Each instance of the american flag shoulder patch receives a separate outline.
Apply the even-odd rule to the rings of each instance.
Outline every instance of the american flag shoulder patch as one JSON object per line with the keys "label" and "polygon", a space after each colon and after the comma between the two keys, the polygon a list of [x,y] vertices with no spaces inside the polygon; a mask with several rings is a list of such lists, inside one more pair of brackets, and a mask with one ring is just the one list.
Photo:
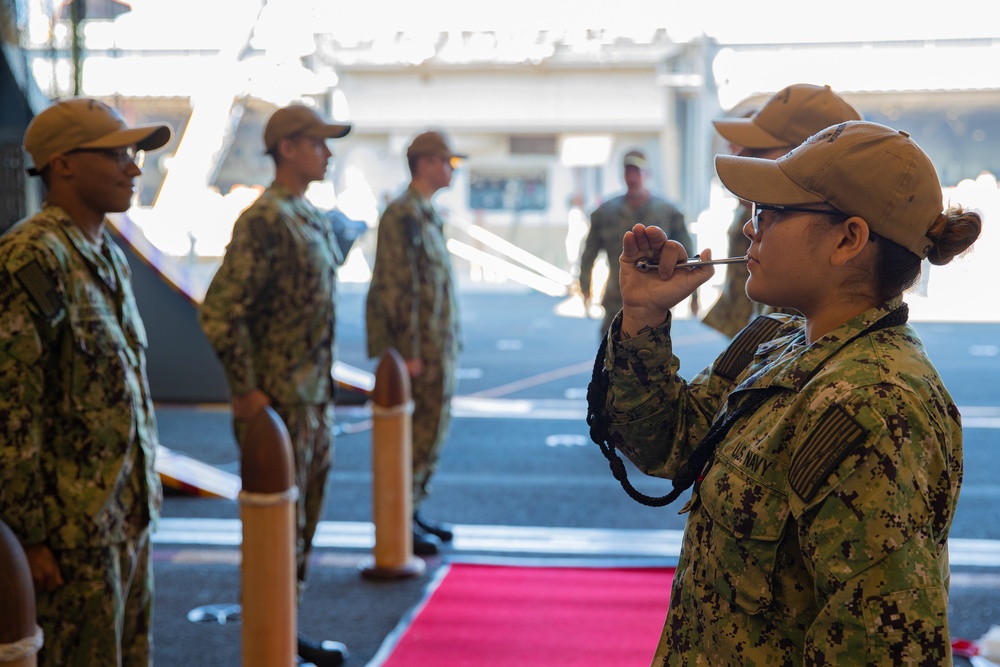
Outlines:
{"label": "american flag shoulder patch", "polygon": [[36,259],[16,272],[15,276],[37,305],[42,316],[51,323],[64,311],[65,306],[55,284],[41,266]]}
{"label": "american flag shoulder patch", "polygon": [[763,343],[771,340],[782,325],[779,321],[762,316],[757,318],[738,333],[723,355],[714,366],[713,373],[730,381],[735,380],[738,375],[750,365],[758,347]]}
{"label": "american flag shoulder patch", "polygon": [[846,456],[866,439],[867,432],[842,406],[834,405],[826,410],[802,447],[793,455],[789,472],[789,483],[792,489],[803,501],[808,502],[813,498],[820,487]]}

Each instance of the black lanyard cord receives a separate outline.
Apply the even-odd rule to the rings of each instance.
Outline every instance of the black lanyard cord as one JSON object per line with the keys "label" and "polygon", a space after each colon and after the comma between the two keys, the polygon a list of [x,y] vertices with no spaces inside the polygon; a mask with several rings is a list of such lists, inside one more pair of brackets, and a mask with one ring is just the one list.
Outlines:
{"label": "black lanyard cord", "polygon": [[[607,338],[611,333],[610,327],[598,349],[587,394],[588,409],[587,420],[592,440],[597,444],[608,461],[613,475],[621,484],[627,494],[641,504],[652,507],[663,507],[673,502],[699,479],[714,454],[717,447],[740,417],[754,412],[768,399],[779,392],[777,388],[756,389],[748,392],[724,418],[715,420],[704,437],[672,480],[672,490],[664,496],[656,497],[647,495],[634,488],[628,478],[624,463],[609,440],[606,416],[606,400],[609,383],[609,377],[605,367],[605,354]],[[905,324],[908,318],[908,306],[904,303],[847,341],[840,349],[868,334],[887,328]],[[802,384],[803,387],[824,366],[820,363]]]}

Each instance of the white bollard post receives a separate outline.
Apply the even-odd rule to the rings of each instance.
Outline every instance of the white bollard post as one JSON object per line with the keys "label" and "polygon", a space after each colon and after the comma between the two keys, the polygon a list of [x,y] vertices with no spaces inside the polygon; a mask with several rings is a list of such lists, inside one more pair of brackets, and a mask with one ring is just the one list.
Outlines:
{"label": "white bollard post", "polygon": [[244,667],[292,667],[297,664],[296,519],[298,489],[295,484],[294,465],[288,432],[280,417],[267,406],[249,423],[241,450],[242,489],[239,495],[243,533],[241,576],[242,658]]}
{"label": "white bollard post", "polygon": [[413,404],[408,373],[401,357],[395,349],[391,348],[384,353],[376,370],[371,406],[373,417],[372,439],[373,503],[373,518],[375,526],[375,542],[372,558],[361,565],[362,576],[386,580],[421,575],[426,569],[425,561],[413,555],[412,515],[412,423]]}

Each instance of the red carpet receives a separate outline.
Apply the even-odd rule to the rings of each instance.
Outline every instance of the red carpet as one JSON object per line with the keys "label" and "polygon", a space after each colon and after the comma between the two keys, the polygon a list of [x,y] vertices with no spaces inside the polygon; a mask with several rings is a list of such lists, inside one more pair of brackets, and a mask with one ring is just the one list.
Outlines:
{"label": "red carpet", "polygon": [[413,618],[384,662],[373,661],[383,667],[598,667],[646,667],[650,664],[666,613],[673,572],[671,568],[644,568],[530,567],[453,564]]}

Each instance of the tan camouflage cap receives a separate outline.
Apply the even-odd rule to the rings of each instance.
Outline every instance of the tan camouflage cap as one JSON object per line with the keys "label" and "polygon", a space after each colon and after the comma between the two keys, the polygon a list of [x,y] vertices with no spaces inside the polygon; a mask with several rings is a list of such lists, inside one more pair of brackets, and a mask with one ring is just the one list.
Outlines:
{"label": "tan camouflage cap", "polygon": [[428,131],[417,135],[407,149],[407,158],[411,158],[419,155],[441,155],[448,158],[456,158],[465,159],[467,155],[457,153],[452,148],[446,135],[439,131]]}
{"label": "tan camouflage cap", "polygon": [[272,113],[265,127],[263,138],[266,153],[272,152],[280,139],[297,134],[302,134],[318,138],[334,139],[343,137],[349,133],[353,125],[349,123],[332,123],[323,118],[320,114],[311,108],[302,104],[294,104],[278,109]]}
{"label": "tan camouflage cap", "polygon": [[630,150],[624,155],[623,162],[623,167],[634,166],[640,169],[646,169],[648,165],[648,161],[644,153],[638,150]]}
{"label": "tan camouflage cap", "polygon": [[713,124],[721,136],[731,143],[751,149],[764,149],[798,145],[817,132],[834,124],[852,120],[863,120],[862,114],[828,87],[809,84],[795,84],[785,88],[772,96],[762,108],[748,118],[729,118],[713,120]]}
{"label": "tan camouflage cap", "polygon": [[121,148],[134,145],[141,150],[152,150],[162,147],[171,139],[172,131],[168,124],[160,124],[129,127],[119,113],[106,104],[93,98],[71,98],[57,102],[36,115],[27,127],[24,139],[24,150],[31,155],[34,166],[27,169],[30,175],[38,175],[54,156],[85,148]]}
{"label": "tan camouflage cap", "polygon": [[892,240],[924,259],[934,244],[925,234],[943,211],[942,189],[934,166],[929,158],[906,132],[870,122],[852,121],[827,128],[777,160],[721,155],[715,157],[716,170],[726,188],[739,198],[756,203],[787,206],[826,203],[845,213],[862,217],[876,235]]}

